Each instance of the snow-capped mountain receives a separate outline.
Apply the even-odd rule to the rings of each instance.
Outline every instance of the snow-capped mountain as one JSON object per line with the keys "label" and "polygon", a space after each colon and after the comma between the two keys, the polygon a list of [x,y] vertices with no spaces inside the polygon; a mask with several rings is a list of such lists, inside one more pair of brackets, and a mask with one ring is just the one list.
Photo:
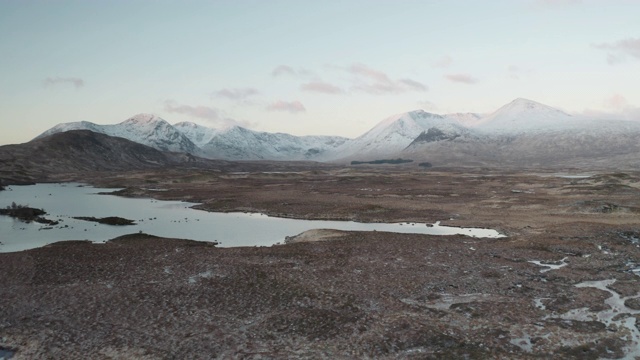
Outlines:
{"label": "snow-capped mountain", "polygon": [[334,136],[294,136],[289,134],[279,133],[258,132],[238,126],[233,126],[217,132],[211,136],[210,140],[202,145],[201,148],[205,156],[212,158],[242,160],[328,160],[327,153],[346,142],[346,138]]}
{"label": "snow-capped mountain", "polygon": [[186,136],[195,144],[199,147],[201,147],[212,140],[219,132],[217,129],[207,127],[191,122],[180,122],[173,125],[175,128]]}
{"label": "snow-capped mountain", "polygon": [[281,133],[258,132],[237,126],[230,127],[223,129],[215,129],[189,122],[182,122],[172,125],[157,116],[148,114],[140,114],[114,125],[100,125],[85,121],[59,124],[39,135],[36,139],[42,138],[57,133],[72,130],[87,130],[111,136],[120,137],[164,151],[181,152],[188,153],[212,159],[239,160],[328,160],[330,151],[345,143],[349,139],[336,136],[297,136]]}
{"label": "snow-capped mountain", "polygon": [[483,114],[473,113],[451,113],[442,116],[457,121],[461,125],[465,127],[473,127],[483,118]]}
{"label": "snow-capped mountain", "polygon": [[390,159],[399,157],[426,161],[438,164],[480,165],[503,164],[521,165],[570,164],[574,161],[599,161],[603,163],[614,158],[626,163],[636,161],[640,167],[640,122],[585,118],[568,114],[560,110],[527,99],[517,99],[486,116],[473,113],[434,114],[419,110],[400,114],[387,118],[362,135],[354,139],[332,136],[295,136],[283,133],[258,132],[238,126],[216,129],[188,122],[181,122],[173,126],[155,115],[141,114],[114,125],[99,125],[85,121],[57,125],[41,134],[38,139],[55,133],[81,129],[124,138],[161,150],[188,153],[213,159],[236,160],[303,160],[344,162],[352,160]]}
{"label": "snow-capped mountain", "polygon": [[417,110],[392,116],[382,121],[369,131],[357,138],[347,142],[335,150],[334,158],[346,158],[357,157],[365,159],[383,156],[401,151],[414,141],[420,134],[431,129],[437,129],[437,131],[450,136],[461,136],[469,131],[455,119],[440,115],[429,113],[422,110]]}
{"label": "snow-capped mountain", "polygon": [[167,122],[159,117],[149,114],[138,114],[118,124],[110,125],[100,125],[85,121],[59,124],[39,135],[36,139],[42,138],[57,133],[72,130],[89,130],[111,136],[123,138],[164,151],[179,152],[195,154],[200,154],[199,148],[187,137]]}
{"label": "snow-capped mountain", "polygon": [[640,144],[637,140],[640,136],[640,122],[615,120],[604,120],[588,119],[570,115],[559,110],[530,100],[517,99],[493,113],[479,120],[477,124],[469,128],[469,136],[453,139],[444,137],[436,132],[422,134],[408,147],[396,156],[444,164],[475,165],[528,166],[582,166],[590,164],[601,166],[640,166]]}
{"label": "snow-capped mountain", "polygon": [[562,130],[579,126],[579,120],[572,116],[562,111],[552,107],[530,100],[519,98],[509,103],[492,113],[480,119],[474,124],[470,126],[485,133],[512,134],[529,133],[533,132]]}

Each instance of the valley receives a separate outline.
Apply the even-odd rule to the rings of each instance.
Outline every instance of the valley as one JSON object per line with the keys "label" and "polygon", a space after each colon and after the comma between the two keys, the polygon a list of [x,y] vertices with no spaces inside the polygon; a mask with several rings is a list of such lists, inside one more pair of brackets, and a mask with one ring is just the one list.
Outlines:
{"label": "valley", "polygon": [[[23,144],[0,146],[0,188],[6,192],[23,183],[82,183],[117,190],[118,197],[187,202],[200,212],[264,214],[280,220],[285,242],[224,247],[191,239],[188,227],[167,238],[118,227],[118,234],[95,245],[81,236],[28,250],[0,253],[0,353],[20,358],[374,358],[379,359],[500,358],[632,359],[640,347],[638,308],[640,264],[640,188],[638,122],[582,119],[526,99],[518,99],[489,115],[465,114],[436,115],[419,110],[390,117],[356,139],[261,133],[237,127],[221,131],[185,124],[173,126],[154,116],[139,115],[113,126],[84,123],[61,124],[42,136]],[[435,224],[460,228],[496,229],[502,238],[309,228],[296,236],[280,218],[381,223]],[[71,216],[95,219],[119,215],[88,210]],[[201,230],[210,241],[222,227],[214,224]],[[156,215],[134,213],[123,218],[134,220],[155,219]],[[111,226],[73,219],[88,227]],[[189,225],[189,214],[177,220]]]}
{"label": "valley", "polygon": [[[232,169],[148,169],[112,172],[57,173],[49,180],[86,182],[95,186],[124,188],[120,196],[199,202],[201,210],[229,212],[246,211],[291,218],[356,220],[364,222],[439,221],[446,225],[494,228],[508,236],[496,239],[373,232],[308,232],[303,241],[268,247],[216,248],[213,244],[133,234],[95,245],[84,242],[63,242],[22,252],[0,254],[0,271],[3,275],[0,346],[26,358],[40,357],[45,347],[51,356],[81,357],[89,353],[109,357],[145,358],[199,356],[266,358],[375,358],[519,358],[559,357],[572,359],[622,358],[636,349],[637,317],[632,299],[626,301],[614,323],[566,316],[572,310],[597,313],[607,309],[611,291],[624,300],[640,294],[637,272],[640,268],[639,225],[640,173],[634,172],[531,170],[479,170],[460,168],[418,170],[408,165],[359,165],[355,167],[285,163],[238,164]],[[606,290],[573,286],[586,281],[601,281],[609,284]]]}

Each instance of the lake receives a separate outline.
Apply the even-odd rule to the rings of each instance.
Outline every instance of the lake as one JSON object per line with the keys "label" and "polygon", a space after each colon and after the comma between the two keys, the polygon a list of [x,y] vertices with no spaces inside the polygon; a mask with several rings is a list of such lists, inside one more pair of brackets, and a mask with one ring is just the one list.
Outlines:
{"label": "lake", "polygon": [[[0,252],[9,252],[25,250],[64,240],[89,240],[95,242],[102,242],[122,235],[141,232],[163,237],[219,242],[222,247],[251,246],[268,246],[284,242],[285,236],[291,236],[313,229],[333,229],[349,231],[378,231],[440,235],[461,234],[476,237],[494,238],[503,236],[494,230],[488,229],[450,227],[433,224],[407,223],[362,223],[347,221],[302,220],[272,217],[255,213],[218,213],[192,209],[195,203],[128,198],[110,195],[99,195],[100,192],[111,192],[118,189],[96,188],[75,183],[41,184],[26,186],[10,186],[4,191],[0,191],[0,207],[4,208],[14,203],[47,210],[46,219],[61,221],[58,225],[52,226],[35,223],[29,224],[7,216],[0,216]],[[136,221],[137,225],[123,226],[106,225],[71,218],[76,216],[97,217],[117,216]]]}

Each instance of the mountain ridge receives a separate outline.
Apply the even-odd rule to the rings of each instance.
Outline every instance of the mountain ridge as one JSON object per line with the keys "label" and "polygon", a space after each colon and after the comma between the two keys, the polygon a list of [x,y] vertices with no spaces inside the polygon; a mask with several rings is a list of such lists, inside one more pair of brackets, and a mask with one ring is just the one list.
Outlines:
{"label": "mountain ridge", "polygon": [[[637,151],[635,145],[629,142],[629,134],[640,136],[640,122],[601,120],[573,116],[561,110],[530,100],[518,98],[486,115],[474,113],[456,113],[440,115],[418,110],[397,114],[383,119],[368,131],[354,139],[332,136],[296,136],[284,133],[261,132],[235,125],[220,129],[211,128],[191,122],[180,122],[173,125],[153,114],[138,114],[116,125],[99,125],[87,121],[59,124],[41,134],[37,139],[53,133],[77,129],[83,129],[126,138],[158,149],[188,153],[213,159],[236,160],[316,161],[346,163],[352,160],[371,160],[409,156],[429,161],[437,153],[444,163],[449,158],[460,162],[464,156],[474,160],[469,163],[488,163],[495,161],[519,163],[511,158],[534,159],[544,153],[543,163],[550,161],[554,155],[547,148],[559,152],[556,157],[568,159],[568,155],[587,154],[594,157],[600,153],[609,156]],[[615,141],[617,136],[624,140],[627,150]],[[599,150],[595,152],[589,148],[590,143]]]}

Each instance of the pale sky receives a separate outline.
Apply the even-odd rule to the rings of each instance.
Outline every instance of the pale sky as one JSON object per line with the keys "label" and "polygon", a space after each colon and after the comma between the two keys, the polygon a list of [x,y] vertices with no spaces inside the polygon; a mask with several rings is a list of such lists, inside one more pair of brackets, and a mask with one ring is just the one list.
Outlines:
{"label": "pale sky", "polygon": [[171,123],[190,121],[216,128],[235,123],[255,130],[303,135],[338,135],[356,138],[387,116],[417,109],[442,114],[452,112],[490,112],[520,96],[574,113],[601,114],[640,121],[640,0],[325,0],[321,1],[295,0],[164,1],[110,0],[48,1],[0,0],[0,144],[25,142],[58,123],[84,120],[102,124],[116,124],[138,113],[154,113]]}

